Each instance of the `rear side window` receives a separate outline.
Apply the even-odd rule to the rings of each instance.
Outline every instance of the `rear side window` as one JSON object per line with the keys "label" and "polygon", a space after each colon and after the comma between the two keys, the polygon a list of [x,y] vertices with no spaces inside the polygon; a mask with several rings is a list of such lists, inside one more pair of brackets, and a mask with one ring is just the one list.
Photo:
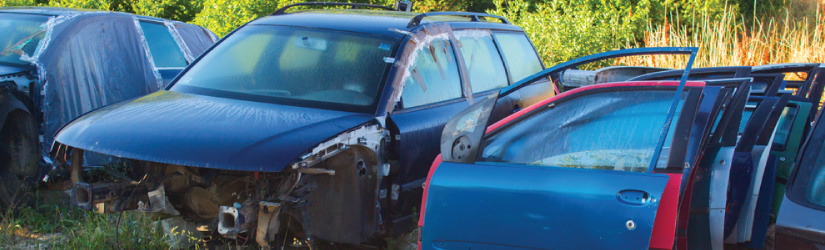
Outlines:
{"label": "rear side window", "polygon": [[456,32],[456,35],[460,37],[459,39],[461,47],[461,51],[467,70],[471,87],[474,93],[476,93],[503,87],[508,86],[508,81],[502,60],[489,33],[485,36],[461,36],[463,32]]}
{"label": "rear side window", "polygon": [[[558,103],[529,117],[523,119],[485,139],[482,157],[482,161],[576,168],[643,172],[647,171],[673,96],[673,91],[636,90],[604,92],[581,96],[565,102]],[[677,107],[677,111],[671,126],[678,124],[678,119],[681,109]],[[661,151],[665,157],[669,151],[667,147]],[[660,162],[667,162],[666,158],[659,158]],[[687,95],[683,94],[683,101]]]}
{"label": "rear side window", "polygon": [[774,150],[784,150],[788,140],[791,130],[793,123],[795,119],[798,108],[794,106],[785,107],[780,117],[779,124],[776,129],[772,146]]}
{"label": "rear side window", "polygon": [[139,22],[149,48],[150,53],[152,56],[155,66],[159,68],[172,67],[185,67],[187,64],[186,60],[178,45],[165,25],[158,23],[144,22]]}
{"label": "rear side window", "polygon": [[510,73],[510,78],[512,82],[516,82],[542,70],[540,60],[532,45],[524,33],[494,33],[495,38],[499,44],[499,48],[504,58]]}
{"label": "rear side window", "polygon": [[403,104],[405,108],[410,108],[453,99],[461,97],[461,82],[459,76],[455,55],[448,41],[434,38],[429,47],[416,52],[416,60],[414,64],[410,66],[410,76],[405,79],[405,86],[403,90],[402,97]]}

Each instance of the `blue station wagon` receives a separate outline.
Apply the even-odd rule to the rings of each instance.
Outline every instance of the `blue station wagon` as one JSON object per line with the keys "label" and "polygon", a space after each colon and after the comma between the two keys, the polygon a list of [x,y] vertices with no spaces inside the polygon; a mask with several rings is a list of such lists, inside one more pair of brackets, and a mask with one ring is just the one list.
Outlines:
{"label": "blue station wagon", "polygon": [[[59,132],[51,151],[54,160],[72,171],[76,205],[86,209],[98,208],[107,212],[133,210],[181,215],[193,223],[206,226],[209,233],[234,238],[253,238],[260,246],[274,246],[289,236],[309,243],[316,240],[352,244],[372,244],[383,236],[407,232],[415,228],[413,217],[421,200],[423,183],[432,161],[438,154],[442,131],[449,118],[478,100],[545,68],[525,32],[504,18],[488,14],[459,12],[412,13],[376,5],[333,3],[350,9],[316,10],[293,10],[318,3],[293,4],[242,26],[218,42],[162,90],[148,96],[103,107],[72,121]],[[531,104],[555,95],[558,87],[545,78],[502,98],[494,108],[493,119],[500,119]],[[99,168],[119,173],[113,180],[91,180],[84,170],[95,167],[84,161],[93,155],[111,160]],[[399,2],[396,9],[409,9],[409,3]],[[128,171],[117,171],[116,166],[129,166]]]}

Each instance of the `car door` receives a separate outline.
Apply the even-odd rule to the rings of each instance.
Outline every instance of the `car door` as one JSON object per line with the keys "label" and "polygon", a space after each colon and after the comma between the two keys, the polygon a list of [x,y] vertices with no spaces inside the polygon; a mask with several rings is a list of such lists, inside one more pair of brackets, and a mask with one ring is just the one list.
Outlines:
{"label": "car door", "polygon": [[[805,98],[792,98],[783,112],[781,120],[777,128],[776,136],[774,140],[771,155],[776,158],[776,181],[775,188],[771,210],[774,215],[778,214],[780,206],[784,196],[787,181],[790,176],[796,157],[799,153],[799,149],[806,138],[806,133],[805,129],[809,112],[812,106]],[[774,217],[771,221],[775,221]]]}
{"label": "car door", "polygon": [[427,174],[429,164],[439,153],[437,145],[444,127],[450,117],[468,106],[462,91],[462,80],[459,73],[459,68],[453,44],[450,40],[435,38],[431,43],[434,49],[427,49],[416,51],[416,63],[412,64],[411,76],[406,78],[399,106],[389,117],[387,122],[394,135],[392,147],[399,160],[397,170],[393,177],[390,192],[391,209],[398,215],[395,220],[412,222],[411,217],[413,207],[418,204],[421,193],[421,184]]}
{"label": "car door", "polygon": [[[776,228],[776,246],[781,246],[787,249],[794,249],[809,250],[825,248],[825,148],[822,143],[825,139],[825,127],[822,123],[821,119],[817,119],[814,129],[807,139],[798,156],[787,185],[785,194],[777,217]],[[821,118],[822,111],[818,113]]]}
{"label": "car door", "polygon": [[[493,31],[492,37],[504,63],[508,79],[511,84],[515,83],[523,79],[544,69],[542,62],[535,49],[524,32],[502,31]],[[501,96],[497,101],[494,111],[491,116],[491,121],[497,121],[539,101],[544,100],[553,96],[559,92],[558,87],[548,78],[542,78],[523,87],[505,96]],[[471,64],[479,62],[467,62],[469,68]],[[477,90],[473,85],[473,92]]]}
{"label": "car door", "polygon": [[177,42],[167,27],[162,22],[158,22],[146,20],[140,20],[139,24],[144,36],[147,45],[149,53],[154,64],[163,81],[165,87],[189,64],[181,46],[185,46],[184,41]]}
{"label": "car door", "polygon": [[[685,159],[680,150],[687,147],[687,139],[690,129],[675,128],[681,121],[692,121],[700,101],[701,87],[685,88],[664,147],[676,150],[662,150],[656,161],[651,162],[676,86],[647,86],[636,83],[620,83],[579,88],[553,98],[497,128],[495,124],[485,137],[474,164],[449,162],[441,163],[429,183],[425,221],[443,226],[428,227],[423,233],[423,249],[510,248],[574,249],[589,248],[639,249],[648,247],[657,211],[671,173],[681,174]],[[459,113],[456,124],[466,124]],[[445,140],[442,136],[442,155]]]}
{"label": "car door", "polygon": [[686,238],[688,249],[722,249],[724,238],[724,223],[726,207],[726,195],[718,195],[727,193],[731,164],[737,142],[737,135],[745,105],[749,96],[750,82],[742,82],[738,87],[729,91],[722,104],[722,112],[718,113],[710,132],[709,137],[702,149],[702,154],[695,167],[690,188],[689,216],[687,224]]}
{"label": "car door", "polygon": [[728,209],[726,216],[726,243],[737,243],[750,241],[752,230],[754,215],[769,154],[772,140],[774,135],[776,124],[791,95],[784,95],[780,97],[751,97],[748,104],[755,103],[756,107],[746,107],[746,113],[752,113],[751,117],[743,118],[747,122],[743,129],[740,129],[740,139],[735,149],[730,177],[728,195]]}

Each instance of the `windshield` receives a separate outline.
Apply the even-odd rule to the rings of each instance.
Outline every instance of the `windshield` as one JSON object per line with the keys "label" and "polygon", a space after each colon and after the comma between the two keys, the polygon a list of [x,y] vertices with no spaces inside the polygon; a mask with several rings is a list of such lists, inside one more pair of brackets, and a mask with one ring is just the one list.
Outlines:
{"label": "windshield", "polygon": [[50,16],[7,13],[0,13],[0,30],[4,33],[0,37],[0,64],[23,65],[28,65],[29,63],[20,59],[22,55],[32,56],[41,40],[45,35],[45,24],[48,20]]}
{"label": "windshield", "polygon": [[359,112],[375,112],[381,84],[392,64],[397,41],[387,38],[362,34],[329,30],[274,26],[247,26],[227,38],[190,67],[170,90],[228,98],[317,108]]}

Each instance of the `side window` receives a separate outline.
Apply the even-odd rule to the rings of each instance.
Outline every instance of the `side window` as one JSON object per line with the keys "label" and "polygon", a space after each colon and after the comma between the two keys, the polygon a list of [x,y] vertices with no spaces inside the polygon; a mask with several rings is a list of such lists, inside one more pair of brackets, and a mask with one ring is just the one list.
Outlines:
{"label": "side window", "polygon": [[459,40],[462,54],[467,70],[471,86],[474,93],[476,93],[507,86],[508,81],[504,65],[492,39],[490,36],[464,36],[460,31],[455,34],[460,37]]}
{"label": "side window", "polygon": [[454,53],[450,45],[449,41],[438,39],[433,39],[429,46],[416,52],[415,63],[409,66],[410,76],[405,79],[405,86],[403,90],[402,97],[403,104],[405,108],[410,108],[462,97],[461,83]]}
{"label": "side window", "polygon": [[139,21],[140,25],[148,45],[151,56],[152,55],[155,66],[159,68],[170,67],[183,67],[187,66],[186,60],[177,43],[169,32],[166,26],[164,24]]}
{"label": "side window", "polygon": [[542,70],[540,60],[528,38],[522,33],[494,33],[495,38],[499,44],[499,48],[505,60],[510,73],[511,82],[516,82]]}
{"label": "side window", "polygon": [[777,126],[776,130],[772,144],[772,150],[784,150],[788,140],[794,120],[795,120],[798,108],[794,106],[785,107],[780,117],[779,125]]}
{"label": "side window", "polygon": [[794,165],[794,173],[792,178],[792,182],[788,184],[789,192],[787,196],[795,202],[813,208],[820,210],[825,211],[825,143],[825,124],[822,119],[817,119],[815,126],[807,140],[806,145],[803,152],[800,152],[801,159],[798,163]]}
{"label": "side window", "polygon": [[[555,104],[501,130],[485,139],[483,146],[482,161],[576,168],[641,172],[647,171],[673,96],[673,91],[635,90],[633,91],[617,91],[596,93],[577,97],[571,100]],[[677,108],[677,112],[671,126],[678,124],[678,119],[681,109]],[[658,165],[664,166],[661,161],[667,162],[666,158],[660,158]],[[670,151],[663,149],[663,157]],[[682,103],[688,95],[682,94]]]}

